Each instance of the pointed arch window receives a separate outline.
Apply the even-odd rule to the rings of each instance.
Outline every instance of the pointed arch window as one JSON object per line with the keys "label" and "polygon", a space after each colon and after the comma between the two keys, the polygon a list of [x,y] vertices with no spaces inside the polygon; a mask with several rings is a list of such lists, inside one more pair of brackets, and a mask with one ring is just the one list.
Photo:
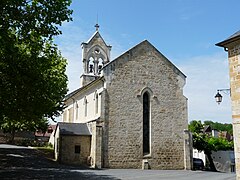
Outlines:
{"label": "pointed arch window", "polygon": [[151,154],[150,153],[150,96],[148,92],[146,92],[148,91],[144,92],[142,99],[143,97],[143,155]]}

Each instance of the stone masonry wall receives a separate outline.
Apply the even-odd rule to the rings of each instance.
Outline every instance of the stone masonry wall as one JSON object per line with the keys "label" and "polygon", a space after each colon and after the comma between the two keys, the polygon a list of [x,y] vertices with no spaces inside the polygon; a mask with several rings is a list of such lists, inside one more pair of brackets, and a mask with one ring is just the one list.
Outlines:
{"label": "stone masonry wall", "polygon": [[238,41],[238,45],[233,46],[235,47],[228,48],[229,63],[231,91],[232,109],[233,129],[234,135],[235,161],[236,167],[237,179],[240,180],[240,132],[240,46]]}
{"label": "stone masonry wall", "polygon": [[[80,164],[87,165],[88,162],[87,161],[88,156],[90,156],[90,146],[91,136],[61,136],[61,149],[61,161],[62,163],[73,164]],[[80,145],[80,154],[76,153],[75,152],[75,145]]]}
{"label": "stone masonry wall", "polygon": [[[183,87],[185,83],[185,77],[180,71],[151,45],[146,41],[144,41],[111,63],[104,71],[106,82],[107,91],[109,99],[108,124],[108,145],[104,144],[108,147],[107,157],[108,163],[104,162],[111,168],[142,168],[142,164],[143,160],[147,160],[150,168],[155,169],[184,169],[184,129],[187,129],[187,100],[183,95]],[[151,144],[150,149],[151,153],[147,156],[143,156],[143,129],[142,90],[145,88],[151,89],[152,94],[150,100],[151,111],[150,112],[150,140]]]}

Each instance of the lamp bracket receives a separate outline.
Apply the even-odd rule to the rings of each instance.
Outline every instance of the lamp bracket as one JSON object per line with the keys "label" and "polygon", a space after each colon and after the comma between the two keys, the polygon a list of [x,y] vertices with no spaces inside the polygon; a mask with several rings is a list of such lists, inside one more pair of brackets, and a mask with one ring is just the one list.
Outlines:
{"label": "lamp bracket", "polygon": [[230,89],[218,89],[217,92],[222,92],[227,95],[230,95],[231,93]]}

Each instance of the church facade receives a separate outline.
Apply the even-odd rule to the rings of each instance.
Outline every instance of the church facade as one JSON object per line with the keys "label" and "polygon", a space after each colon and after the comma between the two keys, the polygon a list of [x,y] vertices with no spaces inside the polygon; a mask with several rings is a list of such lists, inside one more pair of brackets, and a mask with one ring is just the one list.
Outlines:
{"label": "church facade", "polygon": [[83,72],[80,78],[80,87],[66,96],[65,101],[66,107],[62,116],[63,122],[58,124],[55,134],[55,156],[60,162],[69,163],[84,164],[99,168],[127,168],[160,169],[191,169],[190,155],[189,138],[186,128],[188,128],[187,113],[187,99],[183,94],[186,76],[152,45],[146,40],[141,42],[124,53],[115,59],[110,61],[111,46],[108,46],[100,34],[97,26],[96,31],[93,35],[86,43],[82,43],[82,50]]}

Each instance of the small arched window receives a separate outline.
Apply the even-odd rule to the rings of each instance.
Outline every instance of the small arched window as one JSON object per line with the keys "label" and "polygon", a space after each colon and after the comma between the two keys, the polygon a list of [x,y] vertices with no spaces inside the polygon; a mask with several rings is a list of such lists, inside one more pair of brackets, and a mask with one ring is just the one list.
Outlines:
{"label": "small arched window", "polygon": [[88,71],[89,73],[93,73],[94,71],[94,58],[92,57],[89,58],[88,69],[89,67]]}

